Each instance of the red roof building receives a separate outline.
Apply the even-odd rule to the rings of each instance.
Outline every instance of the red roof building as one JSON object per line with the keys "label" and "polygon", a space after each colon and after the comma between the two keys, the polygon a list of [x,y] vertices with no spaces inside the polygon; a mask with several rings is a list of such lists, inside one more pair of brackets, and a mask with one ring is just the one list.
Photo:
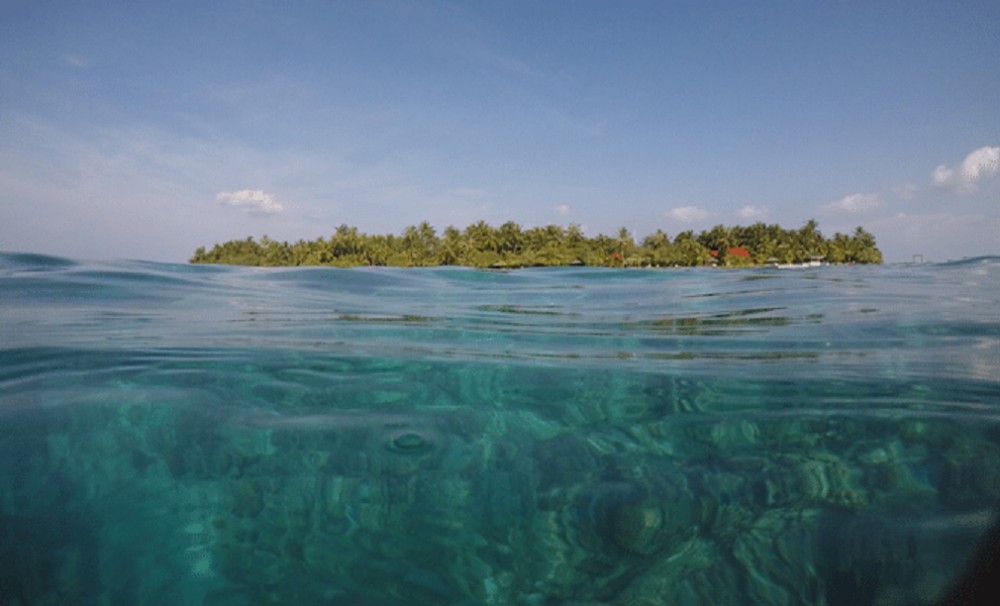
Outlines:
{"label": "red roof building", "polygon": [[[750,258],[751,255],[747,249],[743,247],[731,247],[727,249],[727,254],[730,256],[737,257]],[[711,250],[709,254],[713,257],[718,257],[718,250]]]}

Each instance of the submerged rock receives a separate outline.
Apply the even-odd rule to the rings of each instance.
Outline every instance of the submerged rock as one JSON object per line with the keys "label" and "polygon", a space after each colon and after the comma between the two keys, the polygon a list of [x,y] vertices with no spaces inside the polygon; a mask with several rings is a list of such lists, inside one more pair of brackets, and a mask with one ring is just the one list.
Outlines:
{"label": "submerged rock", "polygon": [[427,441],[415,432],[404,432],[392,439],[391,443],[394,450],[404,452],[416,452],[425,449],[428,445]]}

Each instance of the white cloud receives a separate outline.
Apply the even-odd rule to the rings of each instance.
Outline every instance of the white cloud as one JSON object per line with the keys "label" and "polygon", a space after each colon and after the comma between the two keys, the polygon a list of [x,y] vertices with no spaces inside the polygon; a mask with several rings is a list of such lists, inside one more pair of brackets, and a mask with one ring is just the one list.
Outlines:
{"label": "white cloud", "polygon": [[940,188],[950,189],[960,194],[972,193],[976,190],[978,182],[996,175],[1000,172],[1000,147],[982,147],[971,152],[963,161],[959,167],[953,168],[943,164],[938,166],[933,170],[931,175],[933,184]]}
{"label": "white cloud", "polygon": [[940,187],[951,187],[955,180],[955,171],[945,165],[938,165],[932,172],[932,181],[935,186]]}
{"label": "white cloud", "polygon": [[995,175],[1000,171],[1000,147],[984,147],[976,150],[969,154],[963,162],[962,167],[962,177],[972,182],[978,181],[982,178]]}
{"label": "white cloud", "polygon": [[868,194],[858,193],[843,197],[839,200],[823,206],[822,210],[829,213],[845,213],[858,214],[867,212],[881,207],[885,205],[878,194]]}
{"label": "white cloud", "polygon": [[741,208],[738,212],[739,218],[746,220],[758,220],[764,218],[768,213],[767,208],[748,205]]}
{"label": "white cloud", "polygon": [[561,204],[554,207],[555,212],[560,215],[564,216],[569,214],[570,210],[569,205],[565,204]]}
{"label": "white cloud", "polygon": [[238,208],[252,214],[274,214],[284,212],[284,206],[271,195],[266,193],[262,190],[253,190],[245,189],[232,192],[221,192],[216,195],[216,199],[222,204]]}
{"label": "white cloud", "polygon": [[665,217],[684,223],[690,223],[707,218],[709,215],[708,211],[695,206],[685,206],[683,207],[677,207],[669,210],[664,213]]}

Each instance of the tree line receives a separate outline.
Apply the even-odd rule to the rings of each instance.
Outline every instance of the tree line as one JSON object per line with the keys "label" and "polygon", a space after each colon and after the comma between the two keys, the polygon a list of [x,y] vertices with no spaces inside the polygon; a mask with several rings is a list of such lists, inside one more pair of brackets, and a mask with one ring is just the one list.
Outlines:
{"label": "tree line", "polygon": [[691,230],[683,231],[670,238],[661,229],[637,242],[626,228],[621,228],[616,236],[599,235],[587,238],[579,225],[533,227],[525,229],[511,220],[495,228],[482,220],[461,230],[449,225],[439,236],[428,222],[406,227],[400,235],[369,235],[343,224],[327,238],[292,243],[274,240],[265,235],[256,241],[253,237],[216,244],[209,250],[199,246],[189,262],[257,266],[296,266],[323,265],[343,267],[370,266],[396,266],[413,267],[453,265],[487,268],[503,268],[580,265],[618,267],[683,267],[717,265],[730,267],[798,263],[820,259],[830,263],[882,263],[882,252],[877,248],[874,236],[859,226],[851,235],[836,233],[829,239],[822,235],[815,220],[809,219],[802,228],[792,230],[759,222],[748,226],[717,226],[696,234]]}

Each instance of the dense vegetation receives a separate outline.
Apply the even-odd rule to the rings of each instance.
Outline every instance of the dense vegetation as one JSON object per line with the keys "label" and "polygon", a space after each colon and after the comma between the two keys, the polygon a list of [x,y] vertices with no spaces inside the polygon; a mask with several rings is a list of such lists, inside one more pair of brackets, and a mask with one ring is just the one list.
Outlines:
{"label": "dense vegetation", "polygon": [[369,235],[343,224],[327,239],[322,237],[314,241],[280,242],[264,236],[257,242],[251,237],[215,245],[209,250],[199,247],[189,262],[268,266],[327,265],[346,267],[357,266],[422,266],[459,265],[477,267],[512,267],[580,265],[630,267],[700,266],[704,265],[745,266],[773,263],[798,263],[820,258],[831,263],[882,263],[882,255],[876,245],[874,236],[858,226],[852,236],[837,233],[831,238],[824,238],[814,220],[809,220],[801,229],[794,230],[758,223],[745,227],[716,226],[703,232],[683,231],[671,239],[660,229],[637,243],[627,229],[622,228],[616,236],[586,237],[578,225],[523,228],[512,221],[495,228],[481,221],[460,230],[449,225],[440,237],[428,223],[407,227],[401,235]]}

